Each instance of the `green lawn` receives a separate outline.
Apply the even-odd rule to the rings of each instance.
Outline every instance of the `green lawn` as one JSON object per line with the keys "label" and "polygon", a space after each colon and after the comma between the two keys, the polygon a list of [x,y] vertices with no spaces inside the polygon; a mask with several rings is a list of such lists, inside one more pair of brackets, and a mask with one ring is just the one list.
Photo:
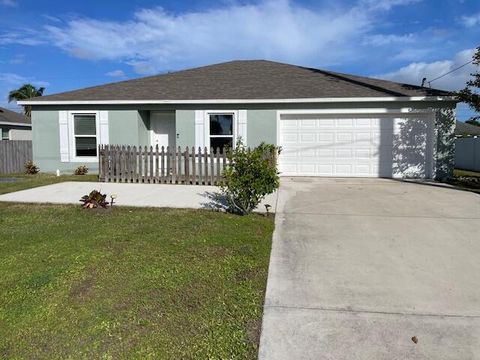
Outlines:
{"label": "green lawn", "polygon": [[480,193],[480,173],[478,172],[469,171],[465,170],[455,169],[454,172],[454,178],[448,181],[450,184],[462,189],[467,190],[473,191],[479,193]]}
{"label": "green lawn", "polygon": [[77,206],[0,204],[0,358],[115,359],[122,358],[157,359],[252,359],[256,356],[274,219],[256,215],[243,217],[207,211],[115,207],[109,210],[84,210]]}
{"label": "green lawn", "polygon": [[467,170],[455,169],[454,172],[454,176],[458,177],[459,176],[476,177],[480,177],[480,172],[469,171]]}
{"label": "green lawn", "polygon": [[[67,181],[98,181],[98,175],[62,175],[58,177],[52,174],[41,173],[36,175],[16,174],[4,174],[0,175],[0,194],[31,188],[39,186],[47,185]],[[3,182],[2,179],[11,179],[14,178],[18,181],[12,182]]]}

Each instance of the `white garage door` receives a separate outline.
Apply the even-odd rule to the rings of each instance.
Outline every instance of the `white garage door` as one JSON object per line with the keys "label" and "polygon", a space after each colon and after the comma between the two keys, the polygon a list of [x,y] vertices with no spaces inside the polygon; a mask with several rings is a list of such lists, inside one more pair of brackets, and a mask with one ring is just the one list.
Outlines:
{"label": "white garage door", "polygon": [[280,117],[279,144],[283,149],[279,159],[279,170],[283,176],[335,176],[358,177],[415,177],[420,178],[431,177],[433,170],[434,127],[432,118],[423,114],[403,116],[387,116],[369,115],[327,116],[315,114],[282,114]]}

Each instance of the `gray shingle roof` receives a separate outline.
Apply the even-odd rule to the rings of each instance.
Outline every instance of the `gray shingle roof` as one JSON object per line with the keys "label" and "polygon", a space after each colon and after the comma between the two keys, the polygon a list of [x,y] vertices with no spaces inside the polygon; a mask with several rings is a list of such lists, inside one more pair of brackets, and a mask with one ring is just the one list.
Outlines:
{"label": "gray shingle roof", "polygon": [[455,135],[458,136],[468,135],[472,136],[476,135],[480,135],[480,126],[476,126],[471,124],[463,123],[465,122],[456,121]]}
{"label": "gray shingle roof", "polygon": [[262,60],[229,61],[228,62],[159,75],[119,82],[36,98],[35,101],[136,100],[171,100],[278,99],[320,98],[339,97],[373,97],[448,96],[449,92],[417,86],[358,76],[343,74],[305,67]]}
{"label": "gray shingle roof", "polygon": [[3,108],[0,107],[0,123],[5,122],[15,123],[22,124],[30,124],[31,120],[25,116],[23,114]]}

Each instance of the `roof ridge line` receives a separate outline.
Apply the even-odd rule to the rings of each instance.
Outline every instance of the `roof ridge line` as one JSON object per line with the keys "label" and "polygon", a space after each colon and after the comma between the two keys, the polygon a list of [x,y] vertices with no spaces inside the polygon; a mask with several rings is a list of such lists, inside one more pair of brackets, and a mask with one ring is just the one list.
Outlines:
{"label": "roof ridge line", "polygon": [[[332,77],[351,83],[372,89],[373,90],[382,92],[387,93],[394,96],[406,96],[406,94],[391,90],[387,89],[383,87],[367,83],[359,80],[355,80],[347,77],[348,74],[343,74],[329,71],[320,69],[310,68],[306,68],[308,69],[317,71],[325,74]],[[359,77],[355,75],[351,75],[351,76]],[[365,78],[369,79],[368,77]],[[371,79],[374,80],[376,79]]]}

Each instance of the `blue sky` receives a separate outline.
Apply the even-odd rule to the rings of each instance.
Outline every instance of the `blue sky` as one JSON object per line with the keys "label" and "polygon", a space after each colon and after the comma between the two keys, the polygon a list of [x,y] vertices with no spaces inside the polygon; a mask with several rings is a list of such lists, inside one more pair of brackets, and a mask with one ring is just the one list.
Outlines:
{"label": "blue sky", "polygon": [[[433,79],[470,60],[475,48],[480,45],[480,0],[362,0],[340,1],[313,0],[215,1],[210,0],[182,1],[76,1],[0,0],[0,106],[14,107],[6,102],[7,91],[29,82],[46,87],[47,94],[234,59],[267,59],[416,84],[420,84],[422,78]],[[433,88],[460,89],[474,69],[470,64],[432,83]],[[459,118],[465,119],[472,115],[472,111],[463,106],[458,112]]]}

